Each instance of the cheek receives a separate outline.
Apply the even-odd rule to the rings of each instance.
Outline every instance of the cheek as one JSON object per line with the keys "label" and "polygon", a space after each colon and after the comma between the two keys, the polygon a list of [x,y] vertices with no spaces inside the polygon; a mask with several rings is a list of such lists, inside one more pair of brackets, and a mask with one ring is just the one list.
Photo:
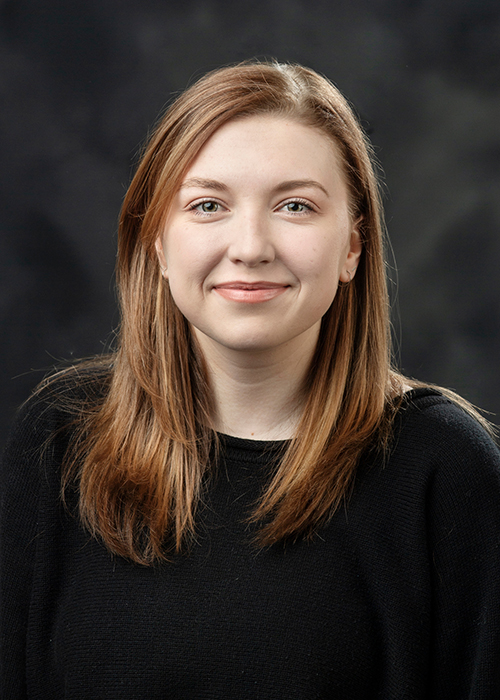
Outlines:
{"label": "cheek", "polygon": [[197,231],[192,231],[189,227],[176,229],[175,227],[168,230],[164,237],[164,248],[166,260],[169,267],[190,276],[194,276],[214,266],[220,258],[220,245],[209,236],[201,234]]}
{"label": "cheek", "polygon": [[168,270],[169,279],[177,284],[181,284],[185,281],[192,277],[196,277],[199,271],[203,266],[204,258],[199,247],[193,245],[188,236],[184,237],[173,232],[169,232],[168,237],[166,235],[164,244],[165,258]]}
{"label": "cheek", "polygon": [[316,241],[305,247],[299,249],[294,252],[293,261],[289,259],[297,277],[305,284],[325,284],[328,289],[336,288],[347,254],[347,246],[343,246],[339,241],[329,239],[325,239],[320,241]]}
{"label": "cheek", "polygon": [[183,315],[192,323],[204,306],[207,293],[208,281],[217,262],[210,257],[210,252],[199,246],[186,245],[182,243],[177,245],[173,240],[168,252],[167,262],[168,268],[168,282],[173,300]]}

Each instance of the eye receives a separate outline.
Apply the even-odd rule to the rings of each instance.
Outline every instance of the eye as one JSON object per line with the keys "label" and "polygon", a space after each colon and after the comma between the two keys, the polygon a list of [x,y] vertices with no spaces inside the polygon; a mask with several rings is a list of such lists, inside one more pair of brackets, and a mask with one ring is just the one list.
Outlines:
{"label": "eye", "polygon": [[225,209],[224,205],[216,200],[211,199],[207,199],[194,201],[187,206],[187,211],[192,212],[195,216],[205,217],[209,218],[210,216],[215,214],[219,214]]}
{"label": "eye", "polygon": [[222,206],[219,203],[213,200],[205,200],[200,202],[196,202],[190,205],[189,209],[197,213],[206,214],[210,214],[218,212]]}
{"label": "eye", "polygon": [[305,214],[314,211],[312,206],[305,201],[299,199],[295,199],[287,202],[280,206],[280,210],[293,214]]}

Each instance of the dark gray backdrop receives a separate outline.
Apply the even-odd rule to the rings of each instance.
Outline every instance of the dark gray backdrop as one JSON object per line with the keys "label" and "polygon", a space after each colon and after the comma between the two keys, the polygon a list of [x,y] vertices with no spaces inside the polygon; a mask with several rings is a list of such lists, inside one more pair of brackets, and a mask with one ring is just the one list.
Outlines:
{"label": "dark gray backdrop", "polygon": [[117,214],[142,140],[173,91],[178,91],[209,68],[255,56],[300,62],[328,75],[354,103],[373,141],[385,172],[388,227],[397,263],[394,321],[401,367],[407,374],[452,387],[488,410],[500,413],[500,379],[497,367],[500,342],[500,3],[496,0],[288,0],[248,1],[196,0],[5,0],[0,3],[1,176],[0,197],[1,440],[14,410],[48,369],[60,360],[101,352],[117,322],[112,278]]}

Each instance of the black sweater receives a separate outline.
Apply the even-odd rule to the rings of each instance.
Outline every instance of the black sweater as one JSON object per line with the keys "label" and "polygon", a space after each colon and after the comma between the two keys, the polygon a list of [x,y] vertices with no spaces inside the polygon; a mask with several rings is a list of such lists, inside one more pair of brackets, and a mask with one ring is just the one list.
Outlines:
{"label": "black sweater", "polygon": [[394,448],[385,463],[373,457],[360,463],[352,496],[311,543],[300,541],[256,551],[245,519],[267,479],[272,452],[280,445],[224,437],[221,462],[199,514],[199,538],[190,553],[149,569],[111,555],[60,505],[60,466],[67,438],[53,433],[68,419],[59,409],[33,400],[22,413],[6,454],[1,475],[1,606],[0,699],[133,700],[309,700],[318,699],[353,700],[498,700],[500,696],[500,453],[482,429],[460,409],[431,390],[417,390],[408,396],[396,422]]}

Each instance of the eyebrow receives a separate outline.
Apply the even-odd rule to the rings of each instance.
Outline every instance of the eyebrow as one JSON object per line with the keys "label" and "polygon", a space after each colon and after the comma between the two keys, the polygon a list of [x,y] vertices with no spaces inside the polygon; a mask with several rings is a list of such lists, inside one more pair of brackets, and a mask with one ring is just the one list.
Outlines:
{"label": "eyebrow", "polygon": [[322,184],[314,180],[308,179],[306,180],[294,180],[286,181],[281,183],[275,188],[275,192],[279,193],[282,192],[297,188],[313,188],[320,189],[328,198],[329,194]]}
{"label": "eyebrow", "polygon": [[229,189],[225,184],[215,180],[200,178],[190,178],[182,183],[181,189],[196,187],[215,190],[223,192]]}
{"label": "eyebrow", "polygon": [[[305,180],[293,180],[285,181],[276,186],[273,191],[277,193],[281,193],[292,189],[301,188],[315,188],[321,190],[329,198],[329,193],[322,184],[317,181],[309,179]],[[190,178],[181,184],[181,189],[197,187],[223,192],[226,192],[230,189],[223,183],[216,180],[201,178]]]}

